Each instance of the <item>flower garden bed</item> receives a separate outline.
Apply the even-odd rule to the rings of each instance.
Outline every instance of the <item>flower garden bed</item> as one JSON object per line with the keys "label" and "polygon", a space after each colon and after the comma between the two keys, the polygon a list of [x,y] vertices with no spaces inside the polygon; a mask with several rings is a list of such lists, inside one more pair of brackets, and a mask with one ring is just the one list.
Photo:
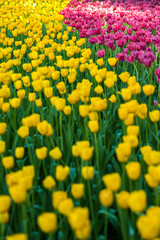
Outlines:
{"label": "flower garden bed", "polygon": [[105,240],[109,239],[138,240],[145,239],[156,240],[160,239],[160,191],[159,187],[160,177],[160,152],[159,127],[160,113],[159,109],[160,91],[159,83],[160,79],[159,57],[160,47],[160,7],[158,1],[76,1],[36,1],[9,1],[0,1],[0,159],[0,240],[43,240],[47,239],[70,240],[80,239],[85,240]]}

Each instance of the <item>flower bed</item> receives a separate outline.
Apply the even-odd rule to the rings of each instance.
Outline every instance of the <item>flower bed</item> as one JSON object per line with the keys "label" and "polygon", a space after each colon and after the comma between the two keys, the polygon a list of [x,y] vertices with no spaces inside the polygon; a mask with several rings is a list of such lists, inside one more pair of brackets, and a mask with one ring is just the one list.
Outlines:
{"label": "flower bed", "polygon": [[156,58],[156,54],[159,54],[160,48],[160,10],[159,1],[134,1],[136,0],[122,2],[120,1],[106,1],[98,2],[100,1],[93,2],[89,1],[78,1],[72,0],[68,6],[61,12],[67,20],[63,22],[73,27],[80,31],[80,37],[87,37],[89,42],[93,44],[105,45],[113,51],[117,51],[117,56],[120,61],[125,61],[132,63],[137,59],[140,63],[144,63],[146,67],[150,67],[152,63]]}
{"label": "flower bed", "polygon": [[[0,1],[0,8],[1,15],[0,28],[0,174],[0,240],[40,240],[65,239],[100,240],[115,239],[132,240],[151,239],[158,240],[160,235],[160,226],[159,217],[160,207],[159,184],[160,154],[159,127],[160,113],[159,109],[160,91],[159,83],[160,75],[158,45],[158,4],[151,15],[153,3],[142,2],[139,7],[131,2],[122,3],[100,2],[92,3],[84,1],[37,1]],[[141,63],[138,57],[132,61],[126,61],[129,47],[130,54],[143,55]],[[136,20],[128,30],[124,24],[129,24],[129,16],[136,16]],[[142,18],[146,29],[131,29],[139,23]],[[119,36],[113,43],[112,48],[106,44],[112,41],[111,36]],[[134,35],[136,39],[127,44],[128,38]],[[82,25],[90,35],[86,36],[81,29]],[[64,23],[71,24],[69,17],[77,26],[68,26]],[[119,18],[119,24],[116,31],[112,30]],[[145,34],[149,35],[149,40],[145,43],[146,39]],[[150,27],[157,22],[155,30]],[[146,59],[151,62],[147,66]],[[131,49],[132,43],[136,48]],[[145,14],[139,16],[140,11]],[[124,42],[124,46],[117,46]],[[91,26],[95,28],[93,33]],[[65,17],[57,12],[63,13]]]}

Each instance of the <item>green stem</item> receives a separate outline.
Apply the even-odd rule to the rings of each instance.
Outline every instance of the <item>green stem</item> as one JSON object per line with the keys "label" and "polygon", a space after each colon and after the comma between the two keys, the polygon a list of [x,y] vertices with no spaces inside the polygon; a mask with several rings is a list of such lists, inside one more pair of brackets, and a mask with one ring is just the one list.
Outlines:
{"label": "green stem", "polygon": [[4,240],[2,239],[4,239],[4,236],[5,224],[1,223],[0,226],[0,239]]}
{"label": "green stem", "polygon": [[50,137],[50,139],[53,149],[55,146],[55,145],[54,141],[52,137]]}
{"label": "green stem", "polygon": [[135,150],[133,147],[132,153],[132,157],[133,161],[136,161],[136,157]]}
{"label": "green stem", "polygon": [[108,213],[108,208],[106,207],[105,221],[105,225],[104,232],[105,240],[107,240],[108,230],[108,216],[107,211]]}
{"label": "green stem", "polygon": [[46,161],[42,160],[43,169],[45,174],[45,178],[48,174],[47,173],[47,169],[45,163],[45,162]]}
{"label": "green stem", "polygon": [[53,240],[54,234],[55,233],[50,233],[48,237],[48,240]]}
{"label": "green stem", "polygon": [[[132,228],[134,231],[136,228],[136,221],[135,216],[133,212],[131,212],[131,222]],[[130,232],[129,234],[130,240],[134,240],[135,238],[135,231],[134,232]]]}
{"label": "green stem", "polygon": [[151,106],[152,100],[152,96],[149,96],[149,109],[151,112]]}
{"label": "green stem", "polygon": [[158,100],[160,100],[160,84],[159,82],[158,91]]}
{"label": "green stem", "polygon": [[142,140],[141,129],[140,124],[137,117],[135,117],[135,120],[138,127],[139,125],[139,136],[138,134],[139,140],[139,146],[142,147]]}
{"label": "green stem", "polygon": [[57,115],[57,111],[55,109],[55,116],[56,128],[56,134],[57,136],[56,136],[58,140],[58,135],[59,135],[58,132],[58,126]]}
{"label": "green stem", "polygon": [[60,133],[61,145],[61,149],[63,152],[63,138],[62,125],[62,112],[60,110]]}
{"label": "green stem", "polygon": [[148,138],[148,133],[147,120],[145,120],[146,126],[146,143],[148,144],[149,143]]}
{"label": "green stem", "polygon": [[121,102],[118,91],[119,91],[118,88],[118,84],[117,81],[114,85],[116,89],[116,91],[115,91],[117,99],[119,104],[121,104]]}
{"label": "green stem", "polygon": [[[42,121],[44,120],[43,106],[38,109],[40,109],[40,110]],[[39,92],[39,97],[42,101],[42,94],[43,93]],[[41,104],[43,105],[43,103]]]}
{"label": "green stem", "polygon": [[28,147],[29,158],[31,162],[32,165],[34,165],[33,162],[32,155],[30,150],[29,143],[28,139],[26,137],[27,149]]}
{"label": "green stem", "polygon": [[85,135],[85,140],[88,140],[89,139],[88,134],[88,128],[87,121],[87,117],[84,117],[84,126],[85,132],[84,137]]}
{"label": "green stem", "polygon": [[101,171],[100,173],[100,167],[99,156],[97,142],[97,136],[95,132],[94,134],[94,138],[95,148],[96,154],[97,168],[100,176]]}
{"label": "green stem", "polygon": [[[102,129],[103,131],[103,129],[101,115],[100,111],[98,115],[99,119],[99,123],[100,129],[100,135],[102,139],[103,133]],[[109,106],[110,108],[110,105]]]}
{"label": "green stem", "polygon": [[[27,206],[28,204],[29,208],[33,208],[31,212],[31,222],[32,228],[33,230],[35,226],[34,219],[34,203],[33,198],[32,200],[32,204],[30,200],[30,196],[27,192]],[[32,194],[32,198],[34,197],[33,189],[31,189],[30,193]]]}
{"label": "green stem", "polygon": [[155,124],[155,128],[157,139],[157,149],[159,152],[159,143],[158,130],[158,126],[156,121]]}
{"label": "green stem", "polygon": [[136,75],[136,79],[138,82],[139,78],[139,74],[136,66],[133,62],[134,69],[135,67]]}
{"label": "green stem", "polygon": [[151,85],[152,83],[152,66],[151,68],[150,66],[149,71],[150,80],[149,81]]}
{"label": "green stem", "polygon": [[119,206],[118,201],[117,203],[117,198],[116,200],[116,204],[119,217],[120,221],[121,228],[123,239],[124,240],[128,240],[127,237],[127,233],[125,225],[124,217],[122,211]]}
{"label": "green stem", "polygon": [[72,108],[73,115],[72,122],[72,140],[71,144],[72,144],[74,136],[74,131],[75,117],[75,107],[73,105]]}
{"label": "green stem", "polygon": [[93,203],[92,198],[91,185],[89,180],[87,180],[88,192],[89,197],[89,201],[91,213],[92,222],[95,224],[93,224],[94,232],[95,239],[97,239],[97,235],[98,237],[97,232],[97,228],[96,219],[94,214]]}
{"label": "green stem", "polygon": [[155,202],[156,206],[159,206],[159,194],[158,185],[155,189],[156,199],[155,197]]}
{"label": "green stem", "polygon": [[59,217],[60,229],[63,234],[65,232],[63,226],[63,221],[62,216],[63,215],[59,214]]}
{"label": "green stem", "polygon": [[27,218],[26,207],[24,203],[22,203],[21,206],[22,217],[23,221],[23,225],[25,234],[29,233],[28,232],[27,223]]}
{"label": "green stem", "polygon": [[16,125],[16,109],[13,109],[13,114],[14,120],[14,124],[15,132],[17,128]]}
{"label": "green stem", "polygon": [[125,163],[122,163],[122,187],[125,191],[126,188],[125,183]]}
{"label": "green stem", "polygon": [[43,108],[41,107],[40,106],[40,110],[42,121],[44,120]]}
{"label": "green stem", "polygon": [[34,102],[30,104],[32,104],[32,115],[34,112]]}

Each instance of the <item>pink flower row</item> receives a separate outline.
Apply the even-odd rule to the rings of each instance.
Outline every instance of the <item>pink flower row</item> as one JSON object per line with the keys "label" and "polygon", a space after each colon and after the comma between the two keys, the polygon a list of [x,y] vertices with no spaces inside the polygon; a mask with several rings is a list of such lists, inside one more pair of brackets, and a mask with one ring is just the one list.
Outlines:
{"label": "pink flower row", "polygon": [[76,0],[72,0],[62,12],[66,20],[64,22],[80,31],[80,37],[87,37],[89,42],[93,44],[105,45],[113,51],[118,45],[119,49],[117,56],[120,61],[127,61],[131,63],[138,59],[139,63],[144,63],[146,67],[150,67],[152,63],[156,60],[155,53],[160,53],[160,9],[159,0],[125,0],[125,3],[121,0],[117,0],[116,2],[107,0],[99,2],[99,1],[94,2],[85,0],[80,1]]}

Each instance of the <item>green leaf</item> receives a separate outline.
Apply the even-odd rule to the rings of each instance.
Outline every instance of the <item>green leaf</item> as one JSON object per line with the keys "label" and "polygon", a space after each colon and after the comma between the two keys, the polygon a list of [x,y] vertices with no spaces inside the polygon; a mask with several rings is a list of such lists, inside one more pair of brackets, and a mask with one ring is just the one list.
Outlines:
{"label": "green leaf", "polygon": [[118,162],[115,158],[114,156],[112,159],[113,166],[116,172],[117,172],[121,173],[121,169]]}
{"label": "green leaf", "polygon": [[129,224],[129,236],[134,236],[135,234],[135,229],[131,226],[133,225]]}
{"label": "green leaf", "polygon": [[31,236],[31,240],[36,240],[40,239],[40,233],[38,232],[32,232]]}
{"label": "green leaf", "polygon": [[105,166],[109,164],[108,163],[112,161],[112,158],[115,153],[115,148],[114,148],[110,151],[109,152],[107,155],[107,158],[105,160]]}
{"label": "green leaf", "polygon": [[115,228],[119,226],[119,221],[116,215],[116,211],[114,214],[111,208],[109,211],[106,211],[105,207],[101,207],[103,208],[97,213],[102,214],[104,214],[108,216],[108,219],[110,222]]}
{"label": "green leaf", "polygon": [[159,142],[160,145],[160,141],[157,137],[154,132],[151,132],[152,136],[156,139],[155,140]]}
{"label": "green leaf", "polygon": [[75,168],[70,168],[70,176],[72,180],[73,181],[74,181],[77,175],[76,170]]}
{"label": "green leaf", "polygon": [[105,237],[103,235],[99,235],[101,236],[98,236],[98,240],[105,240]]}

